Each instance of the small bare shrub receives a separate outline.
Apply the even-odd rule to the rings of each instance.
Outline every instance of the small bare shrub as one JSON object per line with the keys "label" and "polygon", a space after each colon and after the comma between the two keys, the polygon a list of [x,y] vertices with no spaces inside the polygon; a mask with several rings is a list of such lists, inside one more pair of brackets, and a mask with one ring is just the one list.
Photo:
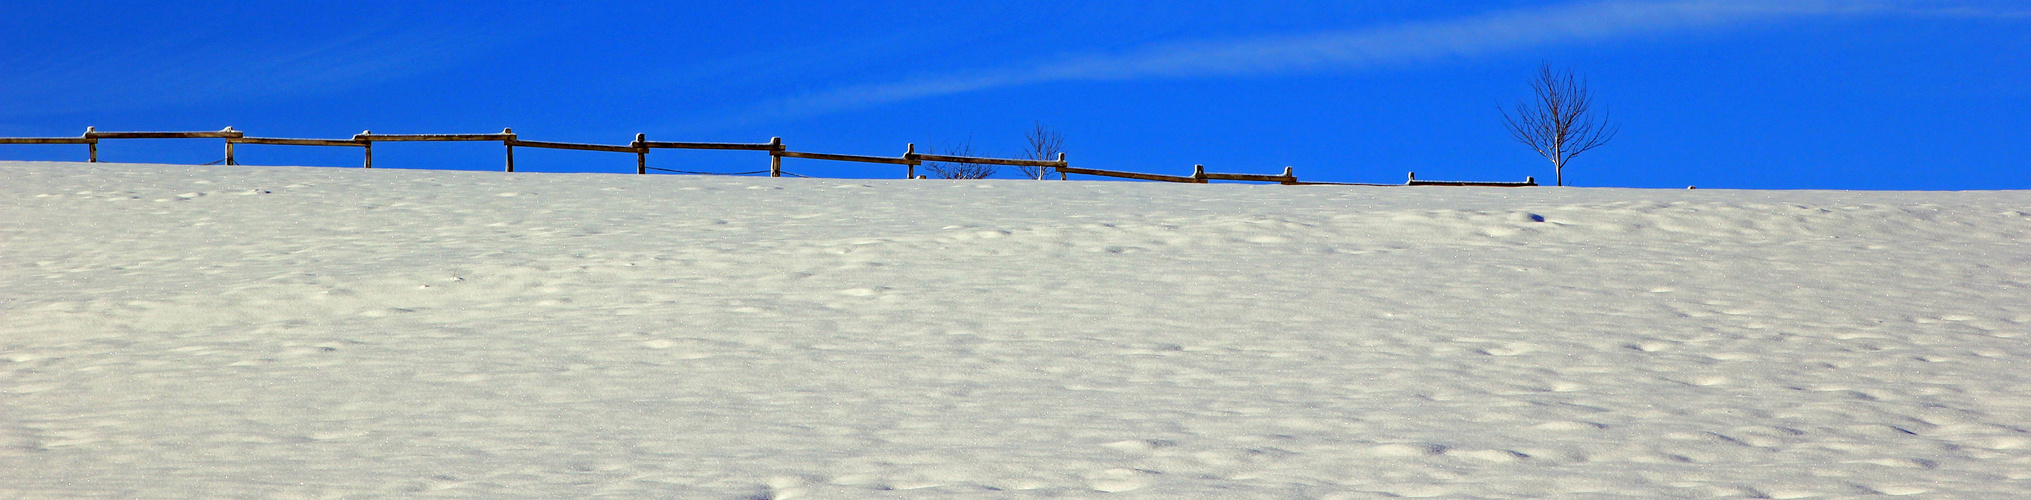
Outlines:
{"label": "small bare shrub", "polygon": [[[944,179],[986,179],[998,172],[998,167],[992,165],[962,162],[925,162],[923,165],[933,178]],[[969,141],[956,146],[945,149],[937,153],[948,156],[975,157],[979,156]]]}
{"label": "small bare shrub", "polygon": [[[1026,148],[1023,152],[1026,159],[1044,161],[1054,161],[1063,151],[1064,135],[1057,130],[1038,122],[1025,134]],[[1041,179],[1050,171],[1051,167],[1018,166],[1026,178]]]}

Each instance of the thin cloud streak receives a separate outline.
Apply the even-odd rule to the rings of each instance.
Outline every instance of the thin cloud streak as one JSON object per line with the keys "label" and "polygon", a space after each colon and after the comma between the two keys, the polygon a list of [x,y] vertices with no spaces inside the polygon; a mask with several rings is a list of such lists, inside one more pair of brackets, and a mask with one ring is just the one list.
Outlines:
{"label": "thin cloud streak", "polygon": [[177,47],[137,53],[103,49],[87,55],[27,61],[19,65],[27,68],[8,90],[17,97],[0,116],[12,117],[59,113],[86,113],[154,107],[205,104],[292,95],[326,93],[404,77],[438,68],[457,55],[475,52],[480,45],[474,30],[440,30],[406,29],[369,31],[294,50],[194,42]]}
{"label": "thin cloud streak", "polygon": [[952,76],[848,87],[785,99],[765,107],[760,115],[767,117],[805,116],[989,89],[1054,82],[1269,75],[1334,69],[1345,70],[1388,64],[1485,55],[1542,46],[1616,38],[1647,33],[1727,26],[1802,17],[1895,13],[2001,18],[2020,17],[2025,13],[1969,8],[1905,8],[1890,2],[1822,0],[1683,0],[1662,2],[1608,1],[1509,11],[1446,21],[1412,23],[1360,30],[1225,41],[1204,41],[1156,45],[1116,54],[1089,55],[1028,66],[979,70]]}

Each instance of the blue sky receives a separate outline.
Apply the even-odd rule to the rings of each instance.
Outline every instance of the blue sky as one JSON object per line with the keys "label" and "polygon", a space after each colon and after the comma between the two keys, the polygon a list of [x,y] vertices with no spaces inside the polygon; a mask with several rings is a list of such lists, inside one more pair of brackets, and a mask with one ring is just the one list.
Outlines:
{"label": "blue sky", "polygon": [[[0,136],[74,136],[90,125],[103,130],[215,130],[228,125],[261,137],[343,138],[368,128],[380,133],[490,132],[511,126],[525,139],[620,144],[643,132],[653,140],[759,142],[780,135],[793,150],[894,156],[908,143],[947,146],[968,141],[981,152],[1013,156],[1033,122],[1062,130],[1074,166],[1184,175],[1196,163],[1221,172],[1272,173],[1291,165],[1306,180],[1396,183],[1415,170],[1420,178],[1504,181],[1552,177],[1551,167],[1503,131],[1497,107],[1525,98],[1534,68],[1544,61],[1582,73],[1623,130],[1615,142],[1573,160],[1566,178],[1578,186],[1794,189],[2026,189],[2031,180],[2031,3],[1994,0],[1891,0],[1188,2],[1028,2],[471,2],[96,2],[6,6],[0,26]],[[498,169],[499,143],[377,145],[376,167]],[[106,161],[202,163],[220,158],[218,141],[110,141],[100,147]],[[632,172],[630,154],[517,149],[520,170]],[[358,165],[357,149],[243,145],[238,156],[248,164]],[[657,151],[652,167],[743,172],[767,166],[766,154]],[[786,171],[825,177],[900,177],[895,166],[788,160]],[[5,146],[0,160],[82,160],[83,146]]]}

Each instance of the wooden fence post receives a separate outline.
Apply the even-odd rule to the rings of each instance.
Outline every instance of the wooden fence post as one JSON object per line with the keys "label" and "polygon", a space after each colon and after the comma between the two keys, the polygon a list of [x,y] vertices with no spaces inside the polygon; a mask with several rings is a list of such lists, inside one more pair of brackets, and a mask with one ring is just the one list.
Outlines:
{"label": "wooden fence post", "polygon": [[644,133],[638,133],[635,138],[632,147],[636,148],[638,157],[638,175],[646,175],[646,155],[649,149],[645,146],[646,138]]}
{"label": "wooden fence post", "polygon": [[[1058,155],[1057,161],[1062,164],[1066,164],[1066,155],[1064,152],[1060,152]],[[1066,173],[1060,170],[1061,180],[1067,180]]]}
{"label": "wooden fence post", "polygon": [[[910,164],[906,166],[907,169],[905,179],[916,179],[915,169],[916,165],[914,164]],[[914,154],[914,143],[908,143],[904,157],[905,158],[911,158]]]}
{"label": "wooden fence post", "polygon": [[[98,162],[98,151],[97,142],[94,141],[88,144],[89,148],[89,162],[95,163]],[[95,130],[95,126],[88,126],[85,137],[89,138]]]}
{"label": "wooden fence post", "polygon": [[[364,164],[363,168],[372,168],[372,141],[364,141]],[[372,131],[368,130],[363,130],[360,135],[370,135]]]}
{"label": "wooden fence post", "polygon": [[[234,153],[234,144],[229,137],[225,145],[225,154],[224,165],[237,165]],[[223,128],[223,132],[235,132],[231,126]]]}
{"label": "wooden fence post", "polygon": [[787,148],[782,145],[782,141],[780,137],[772,137],[769,144],[772,149],[770,169],[770,177],[781,177],[781,157],[772,153],[779,151],[783,151]]}
{"label": "wooden fence post", "polygon": [[[511,143],[513,139],[509,139],[503,142],[506,149],[506,172],[511,173],[515,171],[514,157],[513,153],[514,149]],[[503,134],[512,134],[512,130],[504,127]]]}

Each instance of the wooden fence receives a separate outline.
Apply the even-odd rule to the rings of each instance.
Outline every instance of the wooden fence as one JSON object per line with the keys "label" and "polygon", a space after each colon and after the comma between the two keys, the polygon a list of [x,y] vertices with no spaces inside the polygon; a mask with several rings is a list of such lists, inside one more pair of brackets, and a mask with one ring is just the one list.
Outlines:
{"label": "wooden fence", "polygon": [[[515,172],[514,151],[516,147],[631,153],[637,156],[637,174],[647,174],[649,170],[660,170],[648,166],[647,156],[654,149],[739,150],[768,151],[771,158],[768,173],[771,177],[782,177],[781,158],[790,158],[899,165],[906,166],[905,179],[922,179],[915,169],[926,161],[991,165],[1040,167],[1058,170],[1062,180],[1069,174],[1183,183],[1207,183],[1214,180],[1276,183],[1286,185],[1348,185],[1393,186],[1397,184],[1373,184],[1299,181],[1290,166],[1279,175],[1215,173],[1206,172],[1203,165],[1196,165],[1190,177],[1071,167],[1062,152],[1053,160],[1039,160],[919,154],[911,143],[900,157],[887,157],[789,151],[778,136],[765,143],[716,143],[647,141],[645,134],[637,134],[628,145],[614,145],[521,140],[512,130],[504,128],[500,133],[462,134],[380,134],[364,131],[347,139],[316,139],[248,137],[231,127],[212,132],[100,132],[89,126],[81,137],[0,138],[0,144],[86,144],[89,149],[89,162],[99,162],[98,145],[102,139],[175,139],[208,138],[225,139],[225,165],[238,165],[234,149],[235,144],[347,147],[357,147],[363,149],[363,168],[372,168],[374,142],[457,141],[502,142],[505,150],[505,172]],[[1525,182],[1419,181],[1412,171],[1407,186],[1477,186],[1510,187],[1536,186],[1534,178],[1527,177]]]}

